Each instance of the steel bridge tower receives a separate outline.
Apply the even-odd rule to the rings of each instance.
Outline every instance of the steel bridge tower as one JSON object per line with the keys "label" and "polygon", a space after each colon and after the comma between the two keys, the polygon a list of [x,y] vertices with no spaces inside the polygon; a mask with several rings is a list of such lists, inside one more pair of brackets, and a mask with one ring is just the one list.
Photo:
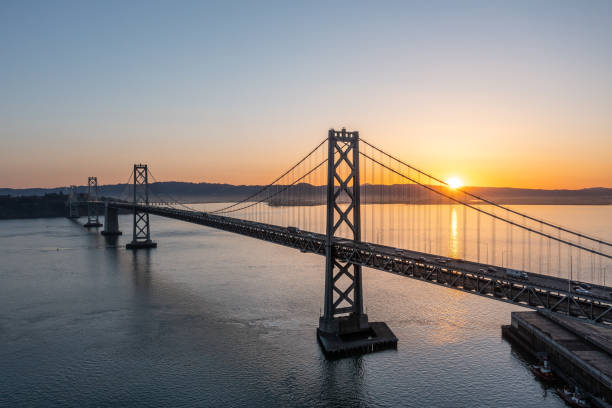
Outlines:
{"label": "steel bridge tower", "polygon": [[139,210],[138,205],[149,205],[148,168],[146,164],[134,164],[133,175],[133,240],[125,246],[128,249],[155,248],[158,244],[150,239],[150,229],[149,214]]}
{"label": "steel bridge tower", "polygon": [[334,239],[341,228],[349,231],[349,238],[358,244],[361,240],[360,183],[359,160],[359,135],[357,131],[347,132],[344,128],[340,131],[329,129],[328,138],[327,210],[326,218],[325,265],[325,284],[324,313],[320,318],[317,336],[326,354],[332,356],[340,356],[348,354],[368,352],[397,347],[397,339],[384,322],[368,322],[368,317],[363,310],[362,267],[337,257],[334,248]]}
{"label": "steel bridge tower", "polygon": [[98,201],[98,186],[97,177],[90,176],[88,179],[88,195],[87,208],[88,220],[84,227],[88,228],[91,227],[99,227],[103,225],[99,221],[99,217],[97,205],[91,201]]}
{"label": "steel bridge tower", "polygon": [[69,213],[68,218],[74,219],[79,218],[79,209],[77,193],[77,186],[75,185],[71,185],[70,188],[69,192],[68,207],[68,211]]}

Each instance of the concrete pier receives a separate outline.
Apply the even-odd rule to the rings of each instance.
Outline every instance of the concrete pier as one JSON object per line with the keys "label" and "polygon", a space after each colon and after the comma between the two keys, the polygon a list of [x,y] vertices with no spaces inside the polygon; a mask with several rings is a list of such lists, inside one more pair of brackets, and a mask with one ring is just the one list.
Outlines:
{"label": "concrete pier", "polygon": [[157,247],[157,243],[149,240],[147,241],[133,241],[127,244],[126,245],[126,249],[146,249],[155,248]]}
{"label": "concrete pier", "polygon": [[110,207],[109,208],[108,203],[105,207],[104,222],[104,229],[100,234],[107,236],[113,236],[122,235],[122,233],[119,229],[118,220],[118,209]]}
{"label": "concrete pier", "polygon": [[502,326],[502,336],[534,356],[543,352],[547,354],[553,372],[563,379],[580,386],[593,395],[594,399],[598,398],[608,402],[612,402],[612,328],[596,325],[554,313],[538,311],[540,312],[512,312],[511,317],[511,326]]}
{"label": "concrete pier", "polygon": [[339,358],[351,355],[369,353],[389,349],[396,349],[398,340],[388,326],[383,322],[368,322],[367,315],[362,314],[359,319],[350,316],[334,318],[331,322],[327,322],[321,316],[320,326],[317,330],[317,338],[326,356],[330,358]]}

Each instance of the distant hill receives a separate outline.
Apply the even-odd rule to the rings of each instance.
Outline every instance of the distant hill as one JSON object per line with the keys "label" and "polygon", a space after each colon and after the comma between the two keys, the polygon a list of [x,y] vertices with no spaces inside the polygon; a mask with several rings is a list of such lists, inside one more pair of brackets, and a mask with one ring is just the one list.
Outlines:
{"label": "distant hill", "polygon": [[[254,185],[252,186],[208,183],[164,182],[152,183],[149,186],[151,196],[157,196],[162,199],[169,201],[170,197],[182,202],[219,202],[237,200],[241,199],[261,189],[262,186]],[[21,196],[40,196],[48,194],[69,194],[69,187],[56,187],[54,188],[38,188],[20,189],[0,188],[0,195]],[[132,192],[131,185],[127,186],[124,184],[116,184],[114,185],[103,185],[98,187],[98,194],[102,196],[120,198],[127,198]],[[77,194],[87,193],[89,187],[85,186],[77,186]]]}
{"label": "distant hill", "polygon": [[[590,188],[574,190],[556,190],[488,187],[465,187],[463,190],[501,204],[506,204],[607,205],[612,204],[612,188]],[[229,202],[243,199],[260,190],[262,185],[239,185],[207,183],[162,182],[150,184],[151,197],[166,201],[175,200],[186,203],[209,202]],[[413,186],[399,185],[362,185],[362,203],[404,203],[409,198],[424,203],[442,202],[438,199],[432,199],[430,194],[418,194],[424,189],[418,189]],[[16,189],[0,188],[0,195],[21,196],[41,196],[47,194],[59,194],[68,192],[68,187],[46,188]],[[307,184],[301,184],[299,190],[302,195],[301,201],[307,200],[312,204],[321,204],[324,200],[325,186],[314,186]],[[131,190],[122,184],[99,186],[99,195],[103,196],[128,199]],[[296,203],[282,200],[280,196],[270,201],[271,205],[292,205]],[[87,190],[87,186],[80,186],[77,191],[84,194]]]}
{"label": "distant hill", "polygon": [[557,190],[511,188],[475,187],[467,187],[464,190],[492,201],[501,204],[573,204],[596,205],[607,205],[612,204],[612,188],[605,188],[599,187],[574,190],[563,189]]}

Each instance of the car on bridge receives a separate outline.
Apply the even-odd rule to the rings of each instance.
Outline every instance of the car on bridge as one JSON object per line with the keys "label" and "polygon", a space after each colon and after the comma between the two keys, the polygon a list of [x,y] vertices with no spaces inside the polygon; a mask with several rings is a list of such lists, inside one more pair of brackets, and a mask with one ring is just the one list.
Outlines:
{"label": "car on bridge", "polygon": [[511,278],[524,280],[528,280],[528,276],[529,277],[527,273],[523,271],[513,270],[515,269],[506,268],[505,273],[506,276]]}
{"label": "car on bridge", "polygon": [[584,282],[575,281],[571,281],[572,284],[576,286],[574,287],[579,287],[584,289],[587,290],[591,290],[592,288],[593,287],[589,284]]}
{"label": "car on bridge", "polygon": [[580,286],[575,286],[574,289],[575,292],[579,294],[587,295],[591,293],[590,292],[589,290],[584,288]]}

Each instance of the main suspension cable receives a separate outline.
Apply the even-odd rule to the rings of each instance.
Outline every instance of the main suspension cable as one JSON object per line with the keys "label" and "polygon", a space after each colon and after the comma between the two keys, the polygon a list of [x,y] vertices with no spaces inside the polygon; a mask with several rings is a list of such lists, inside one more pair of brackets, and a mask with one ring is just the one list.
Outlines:
{"label": "main suspension cable", "polygon": [[[315,171],[320,167],[328,161],[325,159],[312,169],[299,178],[294,181],[290,184],[285,186],[281,189],[266,197],[258,201],[254,202],[242,207],[224,211],[223,210],[222,214],[226,214],[235,212],[252,207],[265,201],[269,200],[274,197],[286,191],[297,183],[302,180]],[[219,213],[220,210],[214,212],[210,212],[210,214]]]}
{"label": "main suspension cable", "polygon": [[241,204],[250,200],[268,189],[292,171],[314,153],[327,141],[327,138],[323,140],[311,151],[298,162],[288,170],[278,177],[272,182],[261,189],[255,193],[249,196],[244,199],[223,208],[213,211],[208,213],[213,214],[224,212],[229,209],[237,206]]}

